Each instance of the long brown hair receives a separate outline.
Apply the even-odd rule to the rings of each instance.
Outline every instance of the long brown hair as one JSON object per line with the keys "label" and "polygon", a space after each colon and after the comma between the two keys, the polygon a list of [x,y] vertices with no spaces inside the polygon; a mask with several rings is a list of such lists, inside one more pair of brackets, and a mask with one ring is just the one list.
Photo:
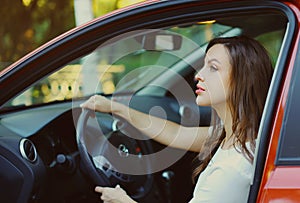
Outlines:
{"label": "long brown hair", "polygon": [[[244,157],[252,163],[254,158],[253,154],[261,117],[273,72],[273,69],[269,55],[263,46],[255,40],[244,36],[235,36],[237,37],[219,38],[212,39],[207,46],[206,53],[213,45],[218,44],[224,45],[228,52],[232,69],[230,74],[229,93],[228,103],[232,117],[232,130],[234,137],[234,147],[243,153]],[[193,179],[206,168],[207,165],[226,135],[225,129],[215,111],[213,111],[212,118],[212,123],[213,127],[212,132],[202,148],[197,158],[198,162],[198,165],[193,172]],[[246,146],[246,142],[250,142],[250,150]]]}

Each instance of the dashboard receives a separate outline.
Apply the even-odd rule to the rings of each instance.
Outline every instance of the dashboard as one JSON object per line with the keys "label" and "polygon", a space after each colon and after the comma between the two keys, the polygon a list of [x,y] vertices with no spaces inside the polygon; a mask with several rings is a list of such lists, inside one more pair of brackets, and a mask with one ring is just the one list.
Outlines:
{"label": "dashboard", "polygon": [[[74,202],[75,200],[81,202],[96,202],[100,199],[93,191],[94,185],[85,172],[81,162],[76,139],[76,126],[77,120],[82,111],[78,105],[84,101],[77,101],[73,102],[69,101],[50,104],[37,107],[26,108],[1,115],[0,126],[0,168],[2,175],[0,180],[0,184],[6,186],[4,190],[0,190],[0,202]],[[191,103],[180,105],[172,98],[167,98],[146,96],[136,96],[130,98],[129,106],[138,110],[158,116],[164,117],[175,122],[180,122],[186,125],[209,125],[210,119],[210,109],[196,106]],[[122,120],[117,120],[109,114],[96,113],[96,117],[104,135],[116,130],[118,124],[126,121]],[[126,103],[129,99],[125,95],[114,98],[121,102]],[[163,146],[153,141],[152,144],[155,151],[160,150]]]}

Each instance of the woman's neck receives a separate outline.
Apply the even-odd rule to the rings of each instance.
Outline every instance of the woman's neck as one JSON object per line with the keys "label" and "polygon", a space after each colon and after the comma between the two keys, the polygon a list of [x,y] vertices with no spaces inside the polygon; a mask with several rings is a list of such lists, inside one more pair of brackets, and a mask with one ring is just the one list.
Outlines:
{"label": "woman's neck", "polygon": [[215,108],[216,111],[221,120],[222,120],[226,134],[226,136],[223,141],[221,145],[222,149],[229,149],[233,147],[234,142],[234,138],[232,130],[232,116],[230,111],[229,108]]}

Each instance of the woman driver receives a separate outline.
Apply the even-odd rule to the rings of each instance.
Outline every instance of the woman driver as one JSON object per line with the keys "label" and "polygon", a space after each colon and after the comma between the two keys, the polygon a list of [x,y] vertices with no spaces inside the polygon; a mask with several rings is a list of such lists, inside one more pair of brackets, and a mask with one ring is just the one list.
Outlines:
{"label": "woman driver", "polygon": [[[125,105],[108,99],[102,96],[94,96],[82,104],[81,107],[103,112],[112,113],[122,117],[151,138],[163,144],[173,147],[199,152],[200,165],[195,169],[193,177],[198,177],[191,202],[241,203],[247,202],[251,179],[253,156],[260,120],[273,71],[270,59],[266,51],[256,40],[243,36],[224,38],[216,38],[210,41],[206,51],[204,66],[195,77],[198,82],[196,86],[196,103],[200,106],[211,106],[214,114],[213,127],[185,127],[173,122],[164,120],[132,109]],[[114,188],[96,186],[95,191],[101,193],[101,199],[106,203],[129,203],[135,201],[128,196],[124,190],[118,185]],[[173,139],[176,133],[177,139]]]}

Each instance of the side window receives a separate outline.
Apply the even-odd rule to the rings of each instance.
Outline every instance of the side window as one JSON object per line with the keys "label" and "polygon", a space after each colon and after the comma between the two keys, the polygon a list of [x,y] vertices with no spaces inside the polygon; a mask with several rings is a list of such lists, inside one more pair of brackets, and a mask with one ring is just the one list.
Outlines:
{"label": "side window", "polygon": [[277,164],[282,165],[300,165],[300,111],[299,107],[300,101],[300,94],[299,90],[300,84],[300,69],[299,71],[300,63],[300,48],[298,48],[297,60],[294,65],[294,73],[292,77],[290,88],[288,95],[288,100],[281,133],[281,137],[279,143],[279,152],[277,156]]}
{"label": "side window", "polygon": [[[185,22],[167,27],[155,29],[142,30],[138,30],[120,35],[107,41],[91,53],[67,64],[59,70],[38,82],[20,95],[9,102],[5,106],[28,105],[41,104],[50,102],[75,99],[79,97],[85,97],[95,93],[102,94],[113,94],[117,92],[127,93],[131,94],[135,93],[159,96],[173,96],[166,91],[171,88],[179,89],[180,81],[175,82],[174,78],[171,79],[171,72],[175,73],[188,82],[192,89],[195,85],[193,83],[193,76],[202,66],[205,50],[208,43],[212,38],[236,36],[244,34],[257,39],[264,45],[271,55],[275,65],[286,26],[286,19],[280,15],[269,12],[258,15],[257,12],[251,12],[241,15],[240,13],[223,16],[213,17]],[[273,26],[274,22],[278,23],[276,27]],[[166,79],[168,78],[174,83],[171,83]]]}
{"label": "side window", "polygon": [[205,21],[197,23],[193,22],[183,26],[175,26],[162,29],[140,30],[123,34],[106,42],[88,55],[69,63],[56,72],[43,79],[16,98],[9,103],[13,106],[18,105],[31,105],[71,99],[82,97],[97,93],[100,94],[112,94],[116,92],[133,93],[144,87],[156,78],[168,70],[173,68],[173,65],[177,63],[192,53],[197,49],[202,48],[200,55],[203,55],[206,44],[213,37],[228,33],[232,35],[240,35],[241,29],[213,21]]}
{"label": "side window", "polygon": [[284,33],[286,31],[283,29],[280,30],[268,33],[265,33],[255,38],[265,47],[268,52],[270,56],[272,61],[273,67],[275,67],[279,54],[280,49],[282,45]]}

